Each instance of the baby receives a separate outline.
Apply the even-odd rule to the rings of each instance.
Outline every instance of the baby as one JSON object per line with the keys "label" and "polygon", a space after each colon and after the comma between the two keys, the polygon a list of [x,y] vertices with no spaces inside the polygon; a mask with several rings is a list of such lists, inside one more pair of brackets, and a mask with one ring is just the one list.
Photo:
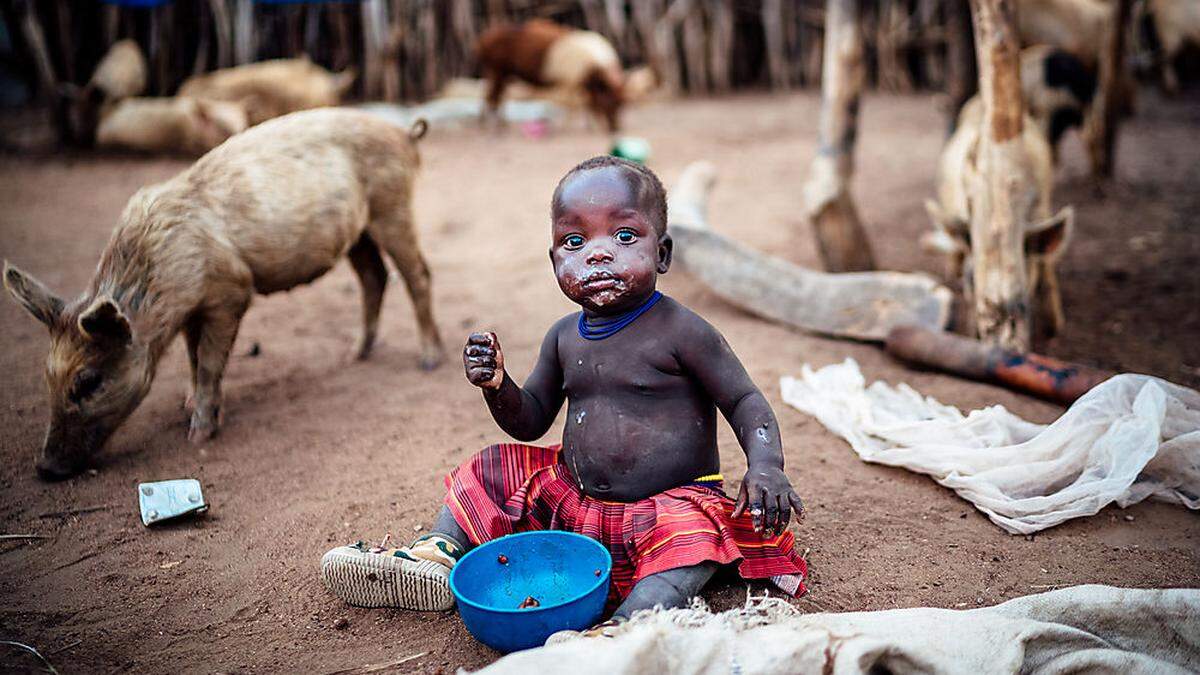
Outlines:
{"label": "baby", "polygon": [[[454,604],[447,580],[452,566],[470,547],[513,532],[544,529],[570,530],[597,539],[611,551],[613,563],[610,604],[618,621],[643,608],[682,606],[698,593],[720,566],[735,564],[743,578],[767,578],[792,595],[803,593],[806,565],[786,528],[793,510],[802,518],[802,504],[784,472],[779,428],[770,406],[718,331],[695,313],[656,290],[657,276],[668,271],[672,254],[664,189],[656,176],[645,167],[606,155],[583,162],[564,176],[553,194],[551,260],[560,289],[583,310],[557,320],[544,338],[536,365],[522,388],[506,372],[500,343],[495,333],[473,333],[462,354],[468,381],[480,388],[496,424],[521,443],[494,444],[467,460],[446,478],[447,495],[432,531],[403,549],[359,544],[332,549],[322,559],[322,580],[348,604],[425,610],[448,609]],[[718,409],[736,432],[749,464],[735,503],[723,491],[715,429]],[[551,426],[565,400],[569,406],[561,445],[542,447],[522,444],[540,438]]]}

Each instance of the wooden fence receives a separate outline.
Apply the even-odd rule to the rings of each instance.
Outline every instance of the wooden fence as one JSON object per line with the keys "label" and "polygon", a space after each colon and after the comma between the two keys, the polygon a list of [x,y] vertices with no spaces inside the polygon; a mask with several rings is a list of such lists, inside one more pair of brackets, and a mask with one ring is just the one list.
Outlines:
{"label": "wooden fence", "polygon": [[[823,0],[367,0],[356,2],[273,3],[250,0],[177,0],[152,8],[119,7],[94,0],[0,0],[0,8],[19,68],[36,85],[38,64],[25,31],[32,18],[40,29],[55,80],[82,83],[112,41],[129,36],[137,40],[151,61],[151,93],[170,94],[190,74],[249,61],[306,54],[334,71],[355,66],[360,74],[358,95],[368,99],[413,100],[431,96],[448,78],[477,75],[472,48],[481,30],[494,23],[542,17],[600,32],[612,40],[627,65],[653,64],[667,86],[682,93],[720,93],[736,89],[784,90],[819,86],[825,9]],[[948,80],[947,37],[955,16],[964,13],[967,0],[863,0],[864,61],[868,86],[892,92],[945,88]]]}

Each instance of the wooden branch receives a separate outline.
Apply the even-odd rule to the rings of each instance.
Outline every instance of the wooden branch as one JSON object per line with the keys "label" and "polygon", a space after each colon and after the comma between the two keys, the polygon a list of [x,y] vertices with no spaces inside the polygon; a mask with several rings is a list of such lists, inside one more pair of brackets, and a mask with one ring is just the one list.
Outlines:
{"label": "wooden branch", "polygon": [[766,44],[768,70],[772,88],[779,90],[787,90],[789,86],[787,72],[786,47],[783,36],[782,23],[782,0],[763,0],[761,14]]}
{"label": "wooden branch", "polygon": [[715,169],[709,162],[695,162],[687,167],[669,194],[669,231],[675,243],[674,262],[722,298],[758,316],[808,331],[850,339],[882,341],[895,326],[913,324],[940,331],[949,320],[952,297],[951,291],[923,275],[894,272],[869,272],[833,274],[810,270],[764,254],[722,236],[709,229],[707,218],[708,197],[715,182]]}
{"label": "wooden branch", "polygon": [[1017,391],[1065,405],[1069,405],[1096,385],[1113,376],[1113,372],[1061,361],[1037,354],[1006,349],[961,336],[912,326],[903,326],[892,330],[887,337],[886,348],[889,354],[910,365],[934,369],[966,378],[995,383]]}
{"label": "wooden branch", "polygon": [[822,100],[819,129],[818,152],[811,165],[809,178],[803,188],[805,206],[812,222],[824,267],[831,272],[865,271],[876,268],[872,251],[849,192],[849,184],[853,171],[853,159],[860,96],[864,79],[862,35],[860,30],[858,0],[828,0],[822,79]]}
{"label": "wooden branch", "polygon": [[1026,168],[1029,161],[1021,136],[1024,115],[1019,68],[1019,46],[1016,28],[1014,0],[970,0],[973,12],[983,114],[982,131],[976,153],[976,172],[966,178],[972,247],[975,327],[978,336],[986,342],[1021,351],[1028,350],[1030,340],[1029,295],[1024,262],[1024,215],[1022,207],[1032,189]]}

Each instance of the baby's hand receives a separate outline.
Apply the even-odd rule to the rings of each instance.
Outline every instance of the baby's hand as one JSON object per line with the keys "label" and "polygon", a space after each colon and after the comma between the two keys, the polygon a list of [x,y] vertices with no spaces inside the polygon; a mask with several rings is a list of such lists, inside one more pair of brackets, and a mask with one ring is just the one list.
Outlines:
{"label": "baby's hand", "polygon": [[738,517],[749,508],[755,532],[778,535],[784,531],[794,510],[798,521],[804,518],[804,513],[802,501],[781,468],[772,466],[764,467],[750,466],[742,482],[732,515]]}
{"label": "baby's hand", "polygon": [[497,336],[491,332],[477,332],[470,335],[464,348],[463,358],[467,379],[473,384],[481,388],[494,390],[499,388],[504,378],[504,359]]}

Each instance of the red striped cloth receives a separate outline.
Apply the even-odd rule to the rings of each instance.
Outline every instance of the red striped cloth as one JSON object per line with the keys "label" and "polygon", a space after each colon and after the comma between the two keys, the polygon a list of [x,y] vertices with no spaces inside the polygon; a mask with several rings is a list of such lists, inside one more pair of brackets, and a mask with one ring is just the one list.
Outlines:
{"label": "red striped cloth", "polygon": [[573,531],[596,539],[607,547],[613,558],[611,601],[625,598],[640,579],[662,571],[712,561],[722,564],[738,563],[737,572],[746,579],[769,579],[793,597],[805,593],[806,561],[795,552],[792,533],[766,537],[755,532],[748,514],[732,519],[733,501],[722,491],[720,481],[687,484],[633,503],[607,502],[583,494],[565,465],[560,462],[560,446],[545,447],[508,443],[486,447],[446,476],[446,505],[475,545],[515,532],[551,529]]}

